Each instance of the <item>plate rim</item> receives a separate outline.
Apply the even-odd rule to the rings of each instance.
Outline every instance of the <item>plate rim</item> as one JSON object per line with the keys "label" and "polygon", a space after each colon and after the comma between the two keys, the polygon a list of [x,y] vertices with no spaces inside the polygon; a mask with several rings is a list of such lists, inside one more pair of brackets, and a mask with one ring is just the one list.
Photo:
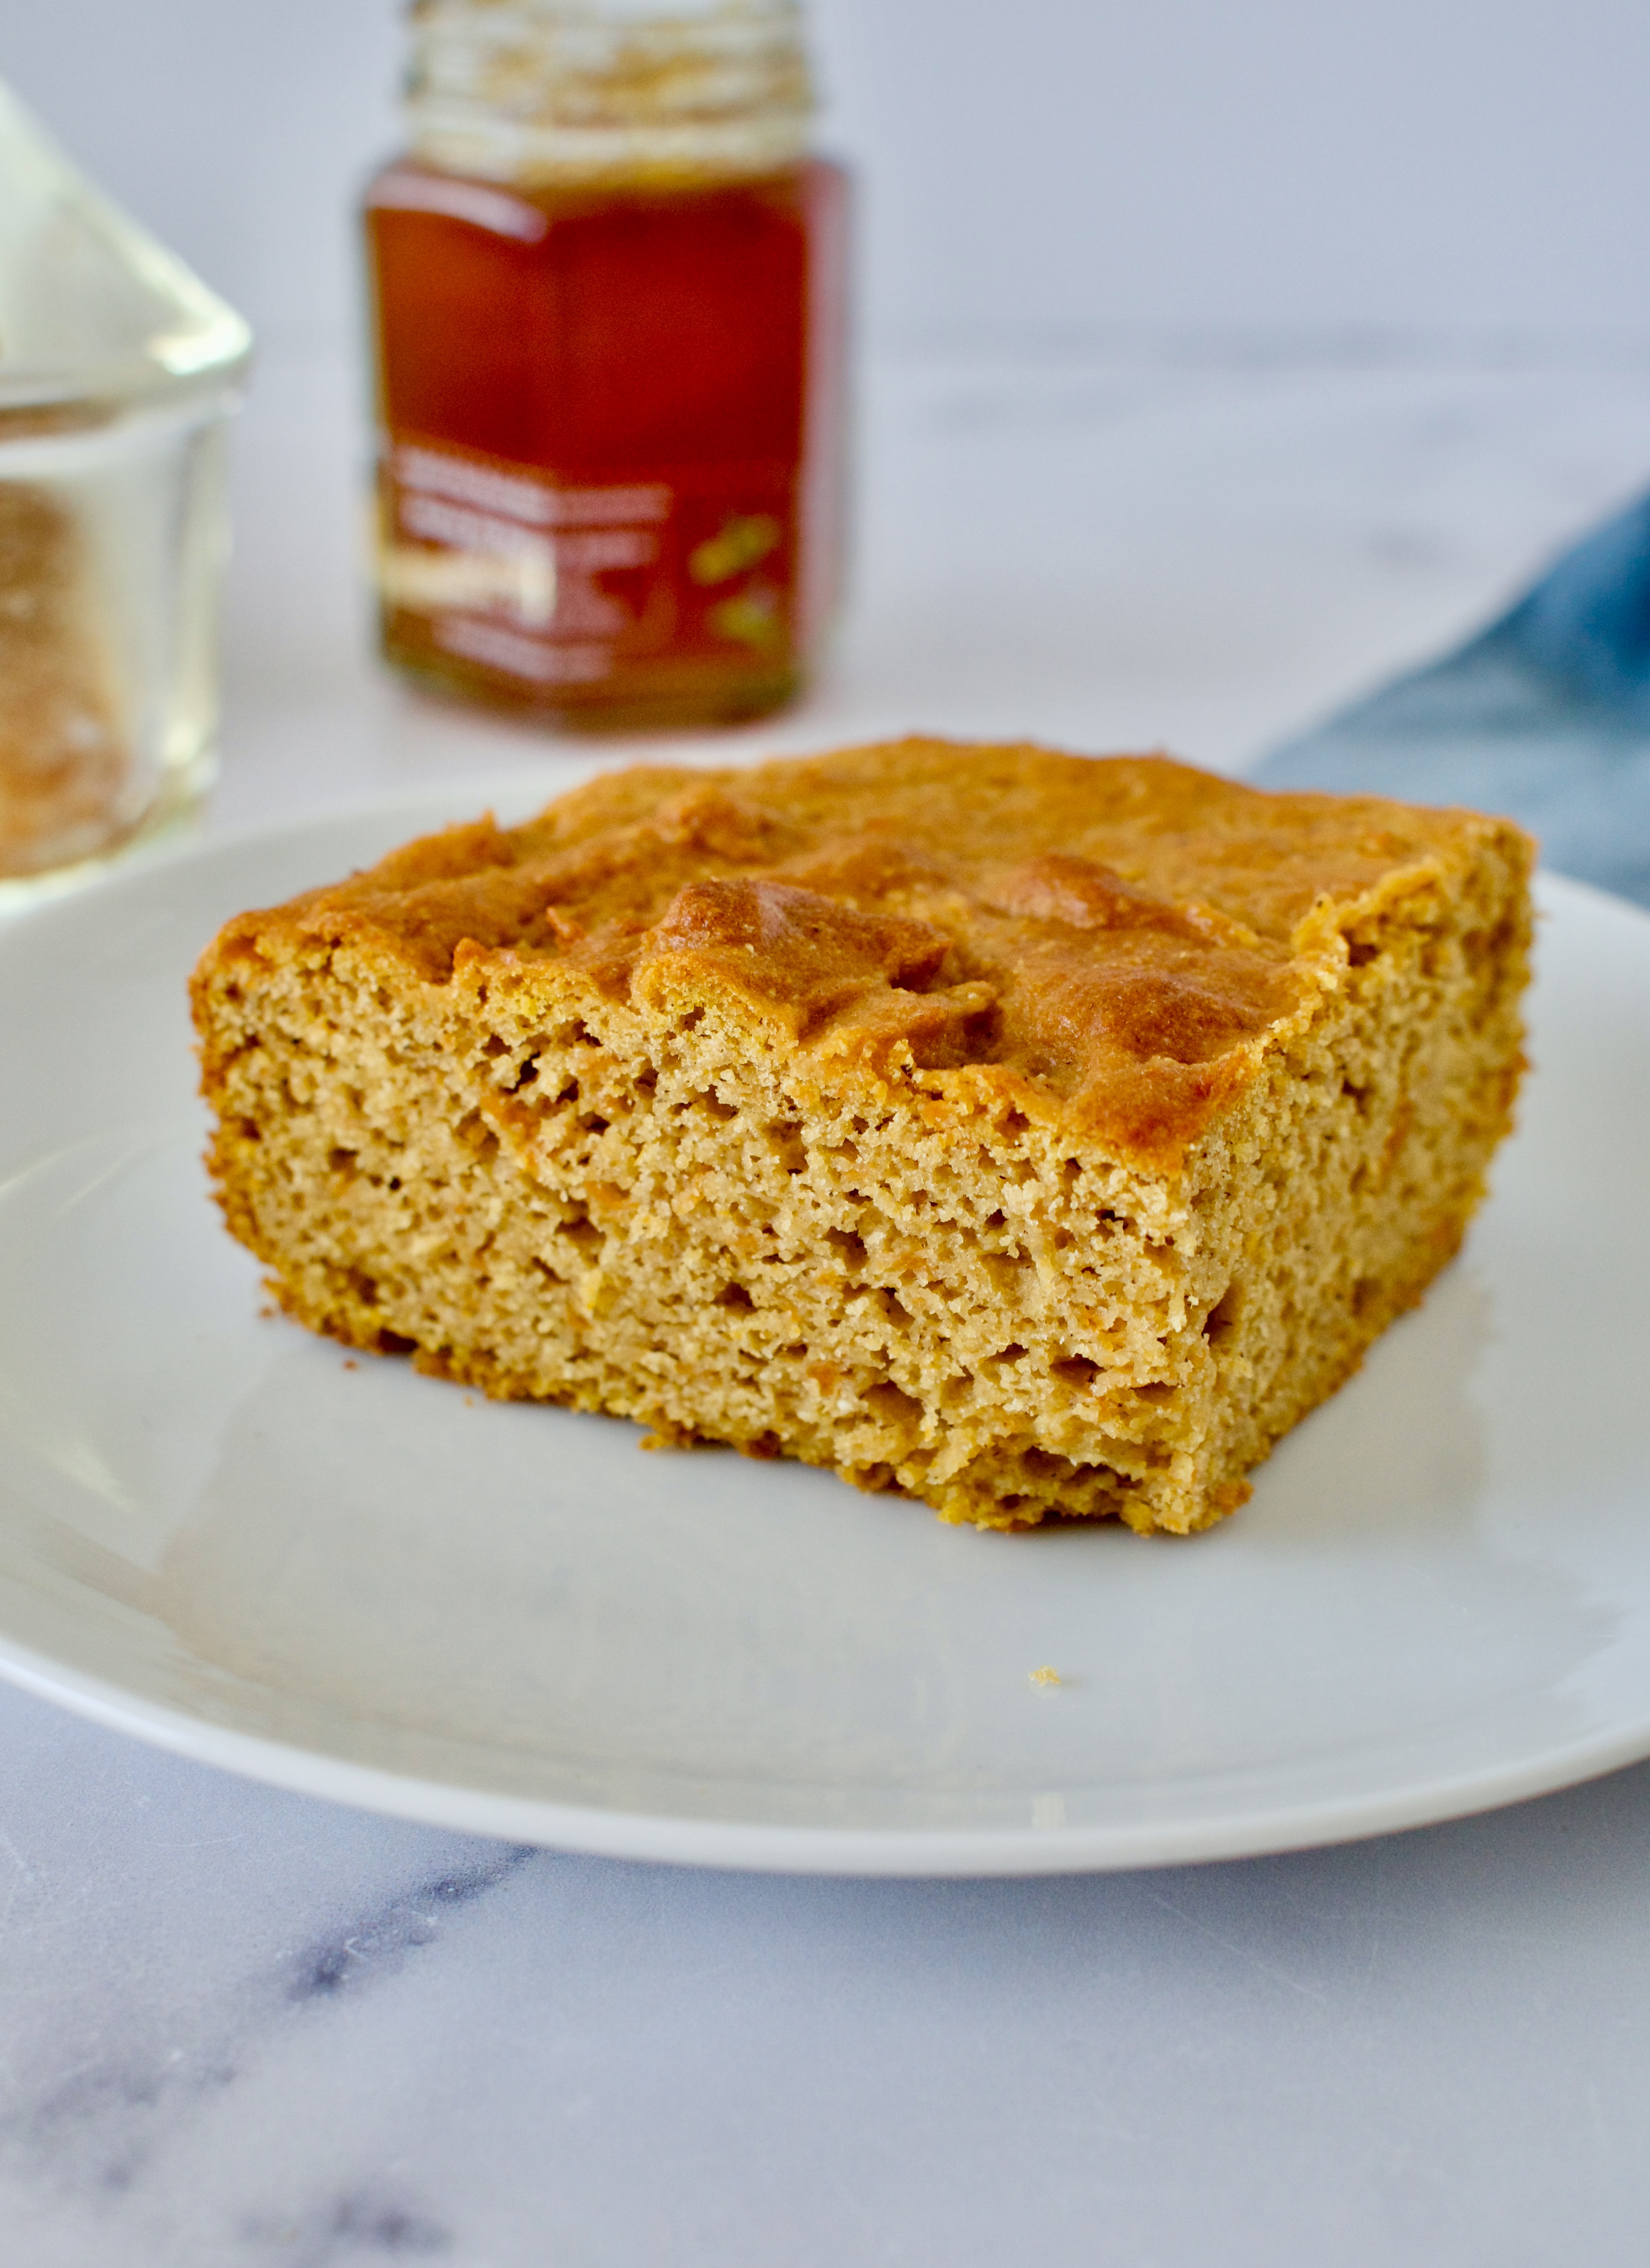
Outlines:
{"label": "plate rim", "polygon": [[[1243,1807],[1181,1821],[953,1828],[814,1826],[578,1805],[423,1777],[251,1732],[136,1693],[19,1643],[0,1629],[0,1677],[36,1697],[186,1759],[279,1789],[455,1832],[609,1858],[761,1873],[917,1879],[1009,1877],[1229,1861],[1348,1842],[1466,1817],[1560,1791],[1650,1756],[1650,1698],[1637,1719],[1512,1759],[1341,1799]],[[89,898],[103,903],[149,891],[169,873],[223,865],[250,850],[280,854],[357,826],[412,828],[495,803],[522,807],[614,765],[605,757],[579,754],[548,777],[548,766],[399,792],[297,820],[247,827],[152,853],[71,895],[25,908],[0,924],[0,985],[18,949],[76,916]],[[1642,924],[1650,948],[1650,910],[1597,887],[1542,869],[1536,902],[1545,914],[1572,897]]]}
{"label": "plate rim", "polygon": [[911,1879],[983,1879],[1223,1863],[1334,1845],[1463,1819],[1571,1788],[1650,1757],[1650,1712],[1631,1730],[1545,1749],[1527,1763],[1443,1775],[1401,1791],[1207,1817],[1181,1824],[943,1829],[809,1827],[578,1806],[428,1779],[254,1734],[135,1696],[111,1683],[57,1663],[0,1633],[0,1679],[82,1718],[193,1762],[292,1793],[425,1826],[583,1855],[749,1873]]}

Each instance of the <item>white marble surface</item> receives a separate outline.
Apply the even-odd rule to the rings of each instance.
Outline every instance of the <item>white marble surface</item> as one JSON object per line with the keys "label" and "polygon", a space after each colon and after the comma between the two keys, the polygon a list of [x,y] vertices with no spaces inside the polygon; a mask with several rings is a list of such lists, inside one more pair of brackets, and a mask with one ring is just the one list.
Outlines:
{"label": "white marble surface", "polygon": [[384,2256],[473,2268],[840,2268],[866,2262],[910,2268],[1266,2268],[1297,2259],[1349,2268],[1635,2268],[1643,2258],[1650,1767],[1494,1816],[1338,1851],[1174,1873],[984,1884],[878,1884],[699,1874],[480,1846],[222,1780],[6,1694],[0,1803],[0,1991],[5,2012],[0,2146],[0,2254],[11,2268],[345,2268]]}
{"label": "white marble surface", "polygon": [[[1175,1873],[986,1885],[864,1884],[696,1874],[503,1849],[370,1818],[217,1777],[0,1690],[0,2260],[6,2268],[342,2268],[381,2256],[488,2268],[1098,2263],[1118,2268],[1249,2268],[1308,2257],[1344,2268],[1641,2260],[1650,1766],[1513,1812],[1336,1851]],[[1085,747],[1160,740],[1224,765],[1479,619],[1555,541],[1642,481],[1650,467],[1650,373],[1633,366],[1155,364],[889,369],[869,399],[859,594],[834,672],[807,711],[743,745],[801,747],[892,725],[1032,732]],[[558,762],[553,742],[405,697],[365,661],[353,576],[348,374],[322,357],[271,363],[246,429],[221,826],[333,808],[392,788]]]}

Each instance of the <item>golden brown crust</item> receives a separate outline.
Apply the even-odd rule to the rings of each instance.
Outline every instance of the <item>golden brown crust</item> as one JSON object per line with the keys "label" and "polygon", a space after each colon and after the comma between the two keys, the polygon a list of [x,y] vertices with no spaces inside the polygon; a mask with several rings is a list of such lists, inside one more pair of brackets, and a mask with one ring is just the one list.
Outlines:
{"label": "golden brown crust", "polygon": [[1532,845],[1506,821],[1362,799],[1265,795],[1154,757],[1085,762],[1039,750],[912,741],[745,772],[638,770],[597,779],[516,830],[485,821],[407,845],[366,874],[228,924],[195,972],[204,1091],[217,1119],[210,1160],[230,1229],[269,1266],[280,1302],[309,1326],[482,1389],[637,1418],[659,1440],[712,1440],[830,1466],[860,1486],[921,1495],[947,1519],[999,1527],[1095,1516],[1185,1535],[1230,1512],[1269,1447],[1336,1387],[1456,1249],[1509,1118],[1518,1077]]}
{"label": "golden brown crust", "polygon": [[1344,932],[1360,910],[1458,873],[1492,836],[1517,836],[1508,822],[1362,798],[1265,793],[1155,755],[1088,760],[1040,749],[912,740],[748,770],[640,768],[598,777],[514,830],[485,820],[408,844],[367,873],[230,926],[219,946],[230,954],[281,932],[361,943],[433,984],[492,956],[582,968],[612,997],[649,997],[689,973],[844,1073],[876,1074],[892,1048],[921,1066],[975,1067],[976,1084],[1049,1122],[1097,1135],[1137,1163],[1170,1168],[1253,1079],[1268,1048],[1290,1031],[1344,954]]}

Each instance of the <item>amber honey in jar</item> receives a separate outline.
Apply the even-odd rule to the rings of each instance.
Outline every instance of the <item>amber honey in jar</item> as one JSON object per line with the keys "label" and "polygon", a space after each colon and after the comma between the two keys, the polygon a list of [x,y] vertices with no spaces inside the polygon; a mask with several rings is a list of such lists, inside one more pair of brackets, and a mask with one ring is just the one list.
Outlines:
{"label": "amber honey in jar", "polygon": [[573,726],[639,730],[730,723],[772,710],[797,692],[816,655],[836,596],[843,477],[843,174],[808,151],[812,101],[798,6],[783,0],[416,0],[408,152],[378,174],[365,198],[379,423],[377,569],[384,653],[426,684]]}

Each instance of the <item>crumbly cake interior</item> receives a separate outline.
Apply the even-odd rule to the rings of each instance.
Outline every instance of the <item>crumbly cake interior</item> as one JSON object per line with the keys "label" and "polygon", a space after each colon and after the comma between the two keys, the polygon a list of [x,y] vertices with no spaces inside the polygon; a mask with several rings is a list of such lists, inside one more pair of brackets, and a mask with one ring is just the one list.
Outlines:
{"label": "crumbly cake interior", "polygon": [[856,1484],[921,1497],[947,1519],[1002,1528],[1100,1515],[1183,1534],[1229,1512],[1274,1441],[1342,1381],[1459,1245],[1519,1079],[1530,844],[1507,822],[1360,799],[1264,794],[1155,757],[1096,760],[920,740],[748,770],[641,770],[603,777],[514,831],[483,821],[409,845],[364,876],[227,925],[195,975],[206,1092],[218,1116],[210,1160],[230,1228],[268,1264],[277,1299],[306,1324],[502,1396],[541,1398],[643,1419],[664,1442],[717,1441],[832,1467]]}

